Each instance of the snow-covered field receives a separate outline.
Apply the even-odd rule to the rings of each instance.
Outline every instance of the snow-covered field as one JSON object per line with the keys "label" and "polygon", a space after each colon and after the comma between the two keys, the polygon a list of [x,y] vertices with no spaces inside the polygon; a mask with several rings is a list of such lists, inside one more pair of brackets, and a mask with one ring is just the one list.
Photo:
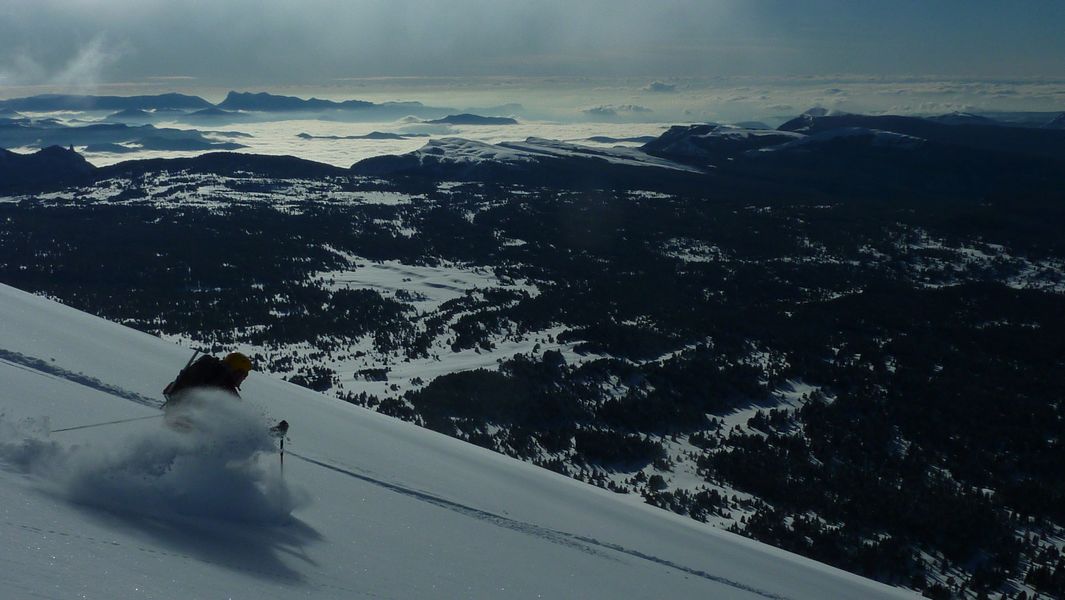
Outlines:
{"label": "snow-covered field", "polygon": [[423,162],[429,157],[444,162],[465,164],[480,163],[518,164],[535,162],[544,158],[562,159],[583,158],[594,158],[611,164],[633,167],[655,167],[688,172],[701,172],[697,169],[667,160],[654,157],[629,147],[613,147],[606,151],[591,147],[584,143],[577,144],[539,137],[530,137],[522,141],[505,141],[495,144],[456,137],[447,137],[429,141],[424,147],[418,149],[415,154]]}
{"label": "snow-covered field", "polygon": [[[152,402],[188,356],[183,348],[0,285],[0,530],[0,598],[262,598],[266,597],[409,598],[733,598],[819,599],[913,597],[909,594],[703,525],[464,443],[255,373],[244,385],[242,404],[226,405],[227,399],[207,398],[194,415],[202,425],[182,435],[164,427]],[[292,427],[283,474],[264,428],[277,418],[287,418]],[[136,421],[63,431],[70,427],[143,417]]]}
{"label": "snow-covered field", "polygon": [[126,205],[149,206],[161,209],[188,208],[204,208],[214,211],[223,211],[235,205],[249,205],[268,206],[291,213],[297,212],[309,201],[343,206],[372,205],[398,206],[420,201],[421,197],[397,192],[376,190],[354,190],[340,182],[327,179],[284,179],[253,177],[233,177],[209,174],[191,174],[184,172],[150,174],[133,180],[127,177],[115,177],[83,186],[75,186],[52,192],[26,195],[0,196],[0,203],[12,203],[30,200],[36,203],[68,205],[79,202],[90,202],[100,205]]}
{"label": "snow-covered field", "polygon": [[[338,374],[335,394],[364,392],[381,397],[399,397],[406,391],[420,387],[441,375],[476,369],[497,370],[500,361],[505,361],[519,354],[530,355],[547,350],[559,350],[571,365],[593,358],[573,352],[577,342],[560,343],[556,339],[567,329],[561,325],[546,330],[524,334],[509,332],[493,338],[491,349],[477,348],[454,351],[445,338],[436,338],[426,358],[409,358],[401,352],[383,353],[376,349],[372,334],[354,341],[345,339],[342,349],[314,361]],[[445,303],[488,289],[518,291],[534,296],[539,293],[535,285],[522,281],[500,280],[491,269],[446,262],[431,266],[407,264],[395,260],[375,261],[326,247],[347,261],[347,269],[317,273],[313,278],[314,286],[333,291],[344,289],[366,289],[380,293],[384,298],[396,299],[413,306],[417,314],[411,316],[413,322],[419,323],[440,310]],[[285,347],[285,351],[301,356],[320,355],[322,351],[308,343]],[[244,344],[241,349],[250,354],[271,352],[268,348]],[[384,370],[387,374],[379,381],[371,380],[360,373]],[[172,336],[173,341],[189,347],[196,346],[192,340]],[[452,320],[465,313],[459,312]]]}
{"label": "snow-covered field", "polygon": [[995,273],[1004,284],[1016,289],[1036,289],[1060,293],[1065,292],[1065,261],[1051,258],[1037,259],[1011,254],[1007,248],[997,244],[979,243],[959,244],[936,238],[923,229],[915,229],[901,236],[896,245],[901,254],[908,259],[909,270],[915,280],[928,287],[942,287],[955,284],[971,273]]}
{"label": "snow-covered field", "polygon": [[328,248],[349,262],[350,269],[319,273],[316,278],[318,284],[331,291],[339,289],[371,289],[393,299],[399,291],[407,292],[407,301],[424,311],[439,309],[444,303],[461,297],[468,291],[480,288],[499,288],[523,290],[535,295],[536,291],[534,286],[503,282],[495,276],[489,268],[473,268],[458,264],[443,263],[433,266],[405,264],[395,260],[373,261]]}

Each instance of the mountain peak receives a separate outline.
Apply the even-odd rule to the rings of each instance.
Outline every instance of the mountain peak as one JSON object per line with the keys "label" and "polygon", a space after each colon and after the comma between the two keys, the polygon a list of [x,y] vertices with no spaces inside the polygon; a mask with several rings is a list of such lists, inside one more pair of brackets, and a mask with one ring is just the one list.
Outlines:
{"label": "mountain peak", "polygon": [[277,95],[265,92],[244,92],[230,91],[224,100],[216,107],[228,110],[237,110],[271,112],[286,112],[336,110],[349,110],[370,107],[374,103],[358,100],[348,100],[340,102],[315,98],[303,99],[298,97]]}
{"label": "mountain peak", "polygon": [[959,111],[955,111],[947,114],[929,117],[928,120],[943,124],[954,125],[1002,125],[993,119],[972,113]]}
{"label": "mountain peak", "polygon": [[471,125],[511,125],[519,123],[516,119],[505,117],[491,117],[467,113],[450,115],[443,118],[427,121],[425,123],[434,124]]}
{"label": "mountain peak", "polygon": [[48,185],[73,182],[86,179],[95,171],[95,167],[89,163],[78,153],[71,148],[64,148],[60,146],[49,146],[31,154],[22,154],[0,149],[0,188],[16,188],[27,185]]}

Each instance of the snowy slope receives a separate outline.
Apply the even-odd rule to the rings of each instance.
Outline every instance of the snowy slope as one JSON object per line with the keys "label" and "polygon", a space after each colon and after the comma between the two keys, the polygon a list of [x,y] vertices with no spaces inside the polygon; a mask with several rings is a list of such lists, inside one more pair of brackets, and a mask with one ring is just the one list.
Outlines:
{"label": "snowy slope", "polygon": [[889,147],[905,149],[911,149],[920,146],[925,140],[918,137],[892,132],[860,127],[842,127],[840,128],[817,132],[783,144],[758,149],[755,153],[777,152],[801,149],[810,149],[814,146],[844,139],[860,139],[867,144],[878,147]]}
{"label": "snowy slope", "polygon": [[[267,597],[392,598],[725,598],[854,599],[908,597],[913,595],[691,521],[465,443],[253,373],[244,386],[244,402],[230,405],[208,397],[196,432],[178,433],[164,427],[153,405],[160,389],[189,357],[183,348],[0,285],[0,570],[0,598],[256,598]],[[283,479],[263,423],[283,416],[292,424]],[[58,429],[139,417],[143,420],[67,431]]]}
{"label": "snowy slope", "polygon": [[616,176],[620,170],[630,171],[634,169],[643,177],[650,168],[663,177],[687,177],[702,174],[700,169],[648,154],[637,149],[620,147],[607,148],[587,146],[554,140],[531,137],[522,142],[503,142],[492,144],[460,138],[449,137],[431,140],[418,150],[397,156],[379,156],[366,159],[353,165],[351,169],[356,174],[372,176],[399,174],[427,176],[439,179],[478,180],[518,179],[536,183],[564,174],[568,176],[612,173]]}

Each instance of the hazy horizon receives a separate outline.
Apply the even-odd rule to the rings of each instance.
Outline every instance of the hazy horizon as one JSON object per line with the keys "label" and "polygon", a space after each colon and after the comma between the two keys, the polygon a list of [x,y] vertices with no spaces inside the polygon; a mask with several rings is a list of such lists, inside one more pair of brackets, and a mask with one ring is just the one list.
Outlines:
{"label": "hazy horizon", "polygon": [[937,113],[956,111],[1061,111],[1065,105],[1065,36],[1060,35],[1065,3],[1024,0],[1007,5],[989,0],[884,3],[865,0],[812,0],[800,4],[781,0],[666,0],[652,4],[630,0],[587,0],[575,5],[557,0],[459,0],[433,4],[411,0],[307,0],[297,6],[280,0],[231,0],[220,4],[194,0],[38,0],[0,5],[0,99],[46,92],[128,95],[180,91],[218,101],[231,89],[339,99],[410,100],[459,108],[521,104],[535,118],[573,120],[604,118],[654,122],[755,119],[797,113],[813,106],[860,112]]}
{"label": "hazy horizon", "polygon": [[90,86],[74,86],[57,84],[0,86],[0,99],[48,93],[67,93],[123,96],[177,92],[200,96],[217,103],[231,90],[270,93],[337,100],[358,99],[376,102],[416,101],[435,106],[552,121],[677,122],[768,120],[794,115],[815,106],[851,112],[909,114],[941,114],[955,112],[1065,111],[1065,79],[989,80],[958,78],[914,77],[826,76],[822,77],[614,78],[533,78],[529,77],[429,78],[363,78],[312,85],[239,86],[203,85],[191,80],[101,84]]}

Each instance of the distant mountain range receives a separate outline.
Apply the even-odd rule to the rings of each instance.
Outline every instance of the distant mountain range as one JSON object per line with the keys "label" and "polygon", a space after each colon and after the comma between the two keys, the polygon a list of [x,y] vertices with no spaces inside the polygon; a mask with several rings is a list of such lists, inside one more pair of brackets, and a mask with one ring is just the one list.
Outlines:
{"label": "distant mountain range", "polygon": [[4,100],[0,100],[0,110],[5,108],[25,112],[44,112],[70,110],[88,111],[92,110],[105,111],[167,109],[198,110],[212,106],[210,102],[200,97],[174,93],[157,95],[121,96],[66,95],[50,94]]}
{"label": "distant mountain range", "polygon": [[831,130],[857,127],[871,130],[888,131],[920,138],[933,142],[973,149],[1057,158],[1065,157],[1065,135],[1058,131],[1028,127],[1008,127],[965,119],[957,125],[919,117],[901,116],[831,115],[821,116],[803,115],[781,125],[778,129],[807,135]]}
{"label": "distant mountain range", "polygon": [[226,110],[212,106],[201,110],[176,116],[176,120],[181,122],[202,125],[210,125],[220,123],[230,123],[248,120],[246,114],[236,111],[232,111]]}
{"label": "distant mountain range", "polygon": [[930,117],[927,119],[935,122],[950,125],[997,125],[1001,126],[1006,124],[991,118],[971,113],[961,112],[954,112],[948,114]]}
{"label": "distant mountain range", "polygon": [[314,98],[308,99],[302,99],[297,97],[276,95],[265,93],[245,93],[230,91],[225,99],[217,105],[220,109],[229,110],[262,111],[307,111],[330,110],[357,110],[372,107],[374,103],[358,100],[350,100],[339,102]]}
{"label": "distant mountain range", "polygon": [[741,154],[747,151],[784,144],[805,137],[801,134],[784,131],[745,129],[714,124],[699,124],[687,126],[674,126],[656,139],[646,143],[641,149],[651,154],[690,164],[705,165],[712,164]]}
{"label": "distant mountain range", "polygon": [[364,135],[339,136],[331,135],[320,136],[304,133],[297,134],[297,137],[304,139],[339,140],[401,140],[410,138],[427,137],[427,134],[403,134],[374,131]]}
{"label": "distant mountain range", "polygon": [[148,122],[156,118],[155,113],[136,108],[128,108],[109,115],[106,118],[107,121],[118,122]]}
{"label": "distant mountain range", "polygon": [[334,101],[314,98],[308,99],[264,93],[244,93],[232,91],[216,107],[228,111],[240,111],[244,113],[295,114],[311,113],[320,118],[343,120],[397,119],[412,114],[417,114],[425,118],[432,118],[449,114],[453,109],[437,107],[428,107],[419,102],[394,102],[376,103],[359,100]]}
{"label": "distant mountain range", "polygon": [[440,180],[500,181],[555,185],[595,185],[601,187],[626,187],[638,180],[644,187],[689,185],[694,178],[705,185],[755,187],[770,190],[849,190],[872,198],[904,192],[917,195],[1045,189],[1049,182],[1065,180],[1065,131],[980,124],[964,119],[956,125],[915,117],[831,114],[827,112],[805,114],[774,130],[748,129],[712,124],[676,126],[638,149],[615,148],[603,149],[534,138],[518,143],[489,144],[456,138],[434,139],[419,150],[399,156],[376,156],[352,165],[356,174],[380,176],[398,175]]}
{"label": "distant mountain range", "polygon": [[599,143],[635,143],[646,144],[654,141],[659,138],[656,136],[639,136],[618,138],[607,136],[591,136],[586,140],[589,141]]}
{"label": "distant mountain range", "polygon": [[519,123],[516,119],[505,117],[489,117],[465,113],[463,114],[449,115],[445,117],[438,119],[426,121],[426,123],[433,124],[468,125],[513,125]]}
{"label": "distant mountain range", "polygon": [[[430,139],[426,145],[407,154],[379,156],[362,160],[346,170],[308,161],[285,163],[285,172],[339,174],[576,187],[616,188],[638,186],[644,189],[703,186],[758,188],[766,191],[846,189],[864,196],[877,197],[904,192],[912,195],[985,193],[1041,189],[1065,180],[1065,130],[1040,127],[1003,126],[957,114],[942,120],[900,116],[872,116],[810,111],[772,131],[711,124],[676,126],[638,148],[602,148],[537,138],[493,144],[457,138]],[[90,151],[122,153],[134,149],[203,151],[239,149],[240,143],[218,141],[195,131],[115,124],[68,127],[49,121],[27,123],[17,120],[0,125],[0,145],[18,147],[38,143],[87,146]],[[241,154],[243,169],[276,176],[276,159]],[[206,171],[238,159],[212,153],[193,163]],[[356,136],[320,136],[326,139],[407,139],[405,135],[375,132]],[[67,172],[84,175],[84,169],[76,165],[58,166],[57,178]],[[21,185],[25,181],[12,179],[0,186]],[[304,140],[317,138],[309,134],[299,134]]]}
{"label": "distant mountain range", "polygon": [[950,196],[1047,189],[1065,177],[1065,131],[975,124],[949,125],[915,117],[846,115],[802,115],[774,131],[738,129],[712,125],[696,125],[673,128],[641,149],[655,156],[710,169],[714,175],[767,185],[772,181],[786,189],[830,190],[834,193],[844,189],[863,196],[880,197],[900,194]]}
{"label": "distant mountain range", "polygon": [[[314,98],[305,99],[262,92],[258,93],[230,91],[224,100],[216,105],[200,97],[180,94],[167,94],[123,97],[111,96],[64,95],[51,94],[4,100],[0,100],[0,111],[44,112],[63,111],[121,111],[111,117],[121,119],[150,117],[163,117],[147,111],[180,111],[176,114],[164,115],[169,118],[185,117],[201,121],[208,119],[219,121],[240,119],[243,113],[263,113],[279,115],[305,113],[313,113],[320,117],[343,120],[396,119],[413,114],[425,119],[441,118],[454,113],[454,109],[443,107],[428,107],[419,102],[394,102],[376,103],[359,100],[334,101]],[[144,114],[123,111],[146,111]]]}
{"label": "distant mountain range", "polygon": [[[131,144],[145,149],[171,151],[193,151],[232,150],[245,147],[240,143],[210,139],[199,131],[173,128],[159,128],[149,124],[139,125],[128,125],[124,123],[101,123],[82,126],[67,126],[51,120],[24,120],[0,122],[0,147],[7,147],[90,146],[100,151],[115,151],[115,144]],[[112,150],[99,150],[103,148]]]}
{"label": "distant mountain range", "polygon": [[699,169],[650,155],[639,150],[620,148],[603,149],[531,137],[522,142],[506,142],[494,145],[460,138],[431,139],[425,146],[413,152],[398,156],[379,156],[366,159],[351,166],[354,174],[377,176],[411,176],[442,180],[498,181],[520,183],[588,186],[637,185],[641,182],[689,180],[702,174]]}

